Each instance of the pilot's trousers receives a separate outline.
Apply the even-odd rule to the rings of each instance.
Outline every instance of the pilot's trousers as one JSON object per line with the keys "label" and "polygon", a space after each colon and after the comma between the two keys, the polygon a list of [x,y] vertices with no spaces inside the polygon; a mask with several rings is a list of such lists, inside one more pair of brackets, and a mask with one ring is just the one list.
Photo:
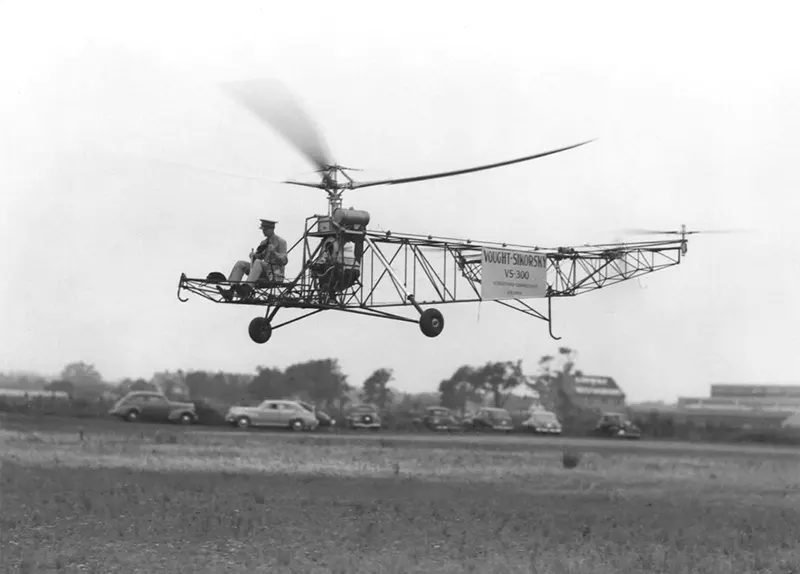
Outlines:
{"label": "pilot's trousers", "polygon": [[244,275],[247,274],[247,281],[252,283],[256,282],[259,278],[265,278],[271,281],[282,281],[284,277],[280,270],[271,269],[272,266],[266,263],[262,260],[255,260],[252,264],[248,261],[241,260],[236,262],[229,276],[229,281],[241,281]]}

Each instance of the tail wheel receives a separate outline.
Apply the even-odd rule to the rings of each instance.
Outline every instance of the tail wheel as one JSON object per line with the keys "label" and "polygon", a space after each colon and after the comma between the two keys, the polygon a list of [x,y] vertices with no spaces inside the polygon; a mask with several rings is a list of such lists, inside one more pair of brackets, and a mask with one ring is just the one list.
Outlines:
{"label": "tail wheel", "polygon": [[423,334],[431,338],[436,337],[441,333],[444,327],[444,318],[440,311],[431,307],[422,312],[419,321],[420,328]]}
{"label": "tail wheel", "polygon": [[270,322],[265,317],[256,317],[250,322],[248,330],[250,338],[256,343],[260,344],[264,344],[271,338],[272,330]]}

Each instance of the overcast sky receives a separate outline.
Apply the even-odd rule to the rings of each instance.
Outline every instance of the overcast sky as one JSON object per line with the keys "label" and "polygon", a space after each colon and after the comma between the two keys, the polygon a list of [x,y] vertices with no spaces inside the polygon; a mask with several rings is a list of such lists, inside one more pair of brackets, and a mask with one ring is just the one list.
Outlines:
{"label": "overcast sky", "polygon": [[[397,387],[410,391],[431,390],[460,365],[521,358],[532,373],[539,357],[565,345],[578,350],[578,365],[585,373],[614,376],[632,401],[706,395],[712,382],[800,383],[799,226],[800,43],[795,9],[699,3],[590,2],[551,3],[380,2],[25,2],[0,1],[0,204],[3,280],[0,293],[0,371],[29,369],[52,375],[73,360],[92,362],[105,378],[148,377],[156,370],[199,369],[251,372],[259,365],[280,367],[313,358],[338,357],[351,382],[359,385],[375,368],[394,367]],[[592,145],[536,161],[471,175],[403,186],[370,188],[345,195],[345,205],[370,211],[375,229],[553,246],[617,240],[623,227],[749,228],[750,234],[694,236],[683,264],[621,285],[554,302],[554,331],[564,339],[551,341],[546,324],[493,303],[440,306],[447,325],[438,339],[425,338],[415,325],[331,312],[279,329],[263,347],[250,342],[246,327],[258,308],[217,305],[196,297],[181,305],[174,296],[181,272],[199,278],[216,269],[226,273],[259,242],[258,218],[278,219],[277,232],[292,245],[301,234],[305,217],[327,210],[323,192],[278,184],[282,179],[307,177],[313,167],[287,143],[223,95],[219,83],[261,77],[279,78],[300,96],[322,131],[336,162],[363,169],[360,179],[406,176],[513,158],[597,137]],[[288,271],[299,271],[297,256]]]}

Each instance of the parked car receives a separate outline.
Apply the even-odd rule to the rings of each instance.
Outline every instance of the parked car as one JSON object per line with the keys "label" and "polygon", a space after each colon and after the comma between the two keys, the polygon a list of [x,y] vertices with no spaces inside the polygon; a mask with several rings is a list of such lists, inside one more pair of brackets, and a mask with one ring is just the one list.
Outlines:
{"label": "parked car", "polygon": [[530,413],[529,418],[522,422],[522,426],[524,429],[535,434],[560,435],[563,429],[561,424],[557,417],[554,413],[547,411],[535,411]]}
{"label": "parked car", "polygon": [[465,419],[466,425],[476,431],[489,430],[500,431],[510,433],[513,429],[513,424],[511,415],[506,409],[491,407],[485,407],[478,410],[471,418]]}
{"label": "parked car", "polygon": [[318,409],[312,405],[308,403],[300,401],[299,404],[307,410],[315,415],[319,427],[333,427],[336,423],[335,419],[323,411]]}
{"label": "parked car", "polygon": [[198,417],[195,405],[190,402],[180,402],[171,400],[161,393],[153,391],[135,391],[127,394],[117,401],[109,411],[109,415],[130,422],[144,421],[153,422],[169,422],[185,424],[192,424],[198,422]]}
{"label": "parked car", "polygon": [[349,410],[346,417],[346,424],[349,429],[368,429],[376,431],[381,429],[382,421],[380,415],[376,407],[369,405],[356,405]]}
{"label": "parked car", "polygon": [[445,431],[450,432],[463,429],[456,418],[450,410],[444,407],[433,406],[426,408],[424,413],[421,418],[417,419],[414,423],[435,431]]}
{"label": "parked car", "polygon": [[632,439],[639,439],[641,435],[640,429],[624,415],[619,413],[603,413],[598,422],[595,429],[595,434],[606,437]]}
{"label": "parked car", "polygon": [[231,406],[226,415],[226,422],[240,428],[261,427],[286,428],[297,431],[317,429],[319,423],[314,413],[310,412],[297,401],[285,400],[265,400],[255,407],[241,406]]}

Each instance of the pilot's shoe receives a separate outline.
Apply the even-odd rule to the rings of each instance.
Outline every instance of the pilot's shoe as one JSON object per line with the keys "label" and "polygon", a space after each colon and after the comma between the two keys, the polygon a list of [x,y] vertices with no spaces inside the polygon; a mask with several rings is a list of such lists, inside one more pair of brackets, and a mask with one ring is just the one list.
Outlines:
{"label": "pilot's shoe", "polygon": [[242,284],[235,287],[237,293],[242,300],[246,300],[252,297],[253,293],[253,287],[247,284]]}
{"label": "pilot's shoe", "polygon": [[232,301],[234,293],[234,291],[233,287],[229,289],[224,289],[221,287],[217,286],[218,291],[226,301]]}

